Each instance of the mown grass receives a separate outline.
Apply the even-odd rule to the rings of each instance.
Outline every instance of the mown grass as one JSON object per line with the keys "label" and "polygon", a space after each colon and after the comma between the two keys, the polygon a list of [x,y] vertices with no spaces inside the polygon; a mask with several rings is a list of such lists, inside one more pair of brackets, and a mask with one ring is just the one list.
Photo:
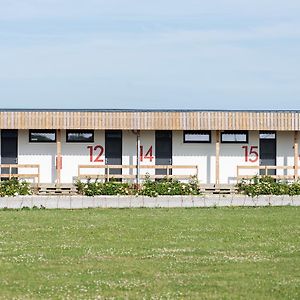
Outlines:
{"label": "mown grass", "polygon": [[300,224],[299,220],[300,208],[294,207],[262,208],[173,209],[114,209],[60,210],[38,210],[0,211],[0,299],[6,299],[152,299],[300,299],[300,271]]}

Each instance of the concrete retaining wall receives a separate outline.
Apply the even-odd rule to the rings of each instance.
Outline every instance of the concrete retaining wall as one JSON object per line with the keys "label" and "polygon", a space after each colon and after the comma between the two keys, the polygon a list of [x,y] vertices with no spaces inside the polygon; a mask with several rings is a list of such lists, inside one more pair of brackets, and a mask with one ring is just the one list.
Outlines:
{"label": "concrete retaining wall", "polygon": [[142,207],[155,208],[165,207],[163,208],[182,207],[218,207],[241,206],[249,207],[262,206],[300,206],[300,196],[261,196],[252,198],[247,196],[237,195],[220,196],[216,195],[217,196],[160,196],[155,198],[139,196],[138,197],[126,196],[98,196],[94,197],[80,196],[28,196],[6,197],[0,198],[0,209],[8,208],[11,209],[18,209],[26,207],[31,208],[35,207],[39,208],[58,209],[71,209],[94,208],[138,208]]}

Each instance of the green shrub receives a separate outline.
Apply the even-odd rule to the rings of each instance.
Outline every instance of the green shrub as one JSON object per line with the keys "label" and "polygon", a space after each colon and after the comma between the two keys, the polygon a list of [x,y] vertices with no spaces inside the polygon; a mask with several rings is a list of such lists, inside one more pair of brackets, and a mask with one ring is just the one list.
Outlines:
{"label": "green shrub", "polygon": [[157,181],[152,181],[148,178],[146,178],[139,192],[139,194],[152,197],[155,197],[159,195],[199,195],[200,193],[200,189],[197,181],[193,177],[188,183],[184,183],[177,181],[179,180],[165,178],[161,180]]}
{"label": "green shrub", "polygon": [[0,184],[0,197],[11,196],[24,195],[28,195],[32,194],[31,188],[29,183],[25,181],[20,181],[14,178],[13,179],[1,181]]}
{"label": "green shrub", "polygon": [[299,181],[292,183],[290,186],[289,191],[289,195],[293,196],[294,195],[300,195],[300,182]]}
{"label": "green shrub", "polygon": [[133,184],[124,183],[112,181],[106,182],[97,182],[99,181],[91,182],[90,180],[86,181],[88,182],[76,181],[77,191],[81,194],[89,196],[102,195],[142,195],[146,196],[155,197],[159,195],[199,195],[200,191],[199,186],[197,180],[193,178],[187,183],[182,183],[177,180],[164,178],[164,179],[157,181],[151,181],[148,177],[139,188]]}
{"label": "green shrub", "polygon": [[134,186],[127,183],[123,183],[114,181],[104,182],[97,182],[99,181],[91,182],[89,179],[86,183],[79,181],[76,182],[77,191],[81,194],[89,196],[102,195],[130,195],[134,194],[135,190],[134,191]]}
{"label": "green shrub", "polygon": [[254,176],[251,180],[243,180],[239,183],[237,185],[238,192],[243,193],[252,197],[260,195],[300,195],[300,182],[289,183],[284,181],[277,181],[269,176],[264,176],[260,178],[258,176]]}

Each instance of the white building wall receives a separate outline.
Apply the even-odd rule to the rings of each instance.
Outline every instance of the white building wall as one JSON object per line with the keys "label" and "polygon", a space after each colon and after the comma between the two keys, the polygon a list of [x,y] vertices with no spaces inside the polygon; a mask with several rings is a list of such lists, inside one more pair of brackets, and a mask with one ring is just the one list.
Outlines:
{"label": "white building wall", "polygon": [[[252,152],[257,151],[259,155],[259,131],[249,131],[248,138],[248,143],[220,143],[220,183],[225,184],[235,184],[237,175],[237,166],[259,166],[259,158],[254,154],[249,155],[252,147]],[[257,169],[248,169],[244,170],[242,174],[254,175],[258,173]],[[245,151],[248,150],[248,158],[246,158]]]}
{"label": "white building wall", "polygon": [[[135,152],[136,154],[136,135],[131,131],[123,131],[122,134],[122,164],[125,165],[131,165],[136,164],[136,157]],[[126,175],[133,175],[135,174],[133,169],[123,169],[123,174]]]}
{"label": "white building wall", "polygon": [[[212,142],[208,144],[204,143],[183,143],[183,131],[173,131],[173,143],[172,147],[173,153],[173,165],[197,165],[199,170],[199,177],[200,183],[215,183],[215,131],[212,131]],[[99,147],[105,147],[105,131],[95,131],[95,139],[94,143],[66,143],[66,132],[62,129],[62,164],[61,179],[62,183],[69,183],[73,182],[77,175],[79,164],[96,165],[105,165],[105,148],[99,162],[94,162],[101,149]],[[40,183],[54,183],[56,179],[56,169],[55,165],[56,151],[56,143],[29,143],[29,130],[19,130],[18,145],[18,164],[40,164]],[[237,174],[236,165],[259,166],[259,158],[254,162],[249,161],[254,159],[256,155],[250,155],[247,162],[245,156],[245,150],[244,146],[248,146],[248,153],[252,147],[258,147],[253,149],[259,153],[259,131],[249,131],[249,140],[247,144],[220,144],[220,183],[235,183]],[[277,132],[277,165],[294,165],[294,153],[293,144],[294,132]],[[124,165],[136,165],[136,136],[133,131],[123,131],[122,158]],[[140,139],[144,154],[152,147],[152,159],[143,157],[142,165],[155,165],[155,131],[141,131]],[[104,169],[89,169],[85,171],[90,174],[104,174]],[[141,169],[141,174],[154,174],[156,169]],[[254,175],[258,173],[257,169],[251,170],[246,170],[244,174],[249,174]],[[130,174],[135,175],[136,169],[125,170],[123,174]],[[184,174],[189,170],[175,170],[172,174]],[[93,152],[92,162],[90,155],[90,147],[96,148]],[[20,170],[20,173],[35,172],[32,170]],[[278,171],[278,174],[287,174],[287,171]],[[293,174],[293,170],[289,170],[288,174]]]}
{"label": "white building wall", "polygon": [[[105,131],[95,131],[94,138],[94,143],[66,143],[66,131],[62,129],[62,160],[61,183],[73,183],[78,174],[78,165],[82,165],[105,166]],[[40,164],[40,183],[55,183],[56,177],[56,168],[55,164],[56,158],[56,143],[29,143],[29,130],[19,130],[19,164]],[[122,161],[123,165],[129,165],[136,164],[136,135],[131,131],[123,131],[122,154]],[[144,158],[140,165],[155,165],[155,131],[142,131],[140,139],[144,150],[144,155],[152,145],[153,160]],[[104,168],[82,169],[80,174],[105,174]],[[150,174],[154,174],[154,169],[141,169],[141,175]],[[125,174],[137,174],[135,169],[127,169],[122,172]],[[27,170],[21,170],[21,173],[34,172],[34,170],[29,169]],[[95,161],[99,154],[102,146],[104,150],[102,155]],[[93,147],[93,157],[90,156],[90,147]]]}
{"label": "white building wall", "polygon": [[[216,177],[215,173],[216,163],[216,132],[212,130],[211,139],[211,143],[183,143],[183,131],[173,131],[173,165],[197,165],[199,172],[198,177],[201,183],[215,183]],[[237,166],[259,166],[259,158],[256,158],[255,154],[249,154],[251,148],[259,154],[259,134],[256,130],[252,132],[249,132],[248,143],[220,143],[220,156],[219,160],[220,172],[220,183],[227,184],[232,184],[236,183],[237,171]],[[258,169],[249,169],[242,171],[242,174],[254,175],[258,173]],[[175,170],[173,174],[183,174],[188,170]],[[248,157],[246,160],[245,153],[248,149]],[[251,161],[256,160],[255,163]]]}
{"label": "white building wall", "polygon": [[[276,146],[277,154],[277,165],[280,166],[293,166],[294,164],[294,132],[286,132],[278,131],[277,134],[277,142]],[[294,170],[278,170],[277,173],[279,175],[294,175]]]}
{"label": "white building wall", "polygon": [[[141,159],[140,157],[140,165],[143,166],[155,166],[155,131],[141,131],[141,137],[140,135],[141,140],[141,144],[143,152],[142,154],[143,158]],[[147,175],[145,174],[154,175],[155,173],[155,169],[153,168],[142,168],[140,172],[141,175]],[[152,152],[152,160],[151,157],[150,152]],[[153,149],[152,150],[152,151],[149,150]]]}
{"label": "white building wall", "polygon": [[[40,183],[51,183],[55,181],[56,177],[55,159],[56,153],[56,143],[29,143],[29,130],[19,130],[18,135],[18,164],[40,164]],[[25,173],[36,173],[36,170],[30,169],[20,169],[19,172],[24,174]]]}
{"label": "white building wall", "polygon": [[[75,181],[78,174],[78,165],[84,165],[105,166],[105,131],[100,131],[98,130],[94,132],[94,143],[69,143],[71,142],[66,143],[66,131],[62,129],[62,159],[61,182],[64,183],[70,183]],[[104,167],[99,169],[81,169],[82,174],[104,175],[105,171]],[[103,148],[103,152],[102,155],[100,155],[102,151]]]}
{"label": "white building wall", "polygon": [[[56,143],[29,143],[29,130],[19,130],[18,159],[19,164],[40,164],[40,183],[55,183],[56,177]],[[90,160],[90,150],[87,146],[91,146],[94,148],[99,145],[104,147],[105,142],[104,137],[104,131],[95,131],[95,139],[94,143],[66,143],[66,131],[62,129],[62,158],[61,181],[63,183],[73,183],[78,173],[78,164],[95,165],[95,164],[104,165],[105,161],[105,153],[98,159],[103,161],[101,162],[94,162],[99,153],[100,149],[96,148],[93,152],[92,163]],[[104,174],[104,169],[99,170],[97,169],[87,169],[82,171],[83,173],[96,174]],[[19,173],[36,172],[32,169],[22,169]]]}
{"label": "white building wall", "polygon": [[[173,165],[194,165],[198,166],[198,177],[201,183],[214,183],[215,181],[215,135],[212,131],[212,143],[183,143],[183,131],[173,131]],[[189,171],[193,176],[194,171],[190,169],[177,170],[172,171],[174,175],[183,174],[187,174]]]}
{"label": "white building wall", "polygon": [[[155,166],[155,131],[140,131],[140,144],[142,148],[143,156],[140,160],[140,166]],[[137,147],[136,149],[137,139],[136,135],[131,131],[123,131],[123,143],[122,148],[123,153],[122,160],[124,165],[136,165],[137,161],[136,152],[137,154]],[[140,173],[142,175],[151,174],[149,175],[155,174],[155,169],[149,168],[141,168]],[[123,174],[127,174],[136,175],[136,169],[130,169],[132,170],[126,169],[128,170],[124,170]],[[147,152],[152,149],[152,154],[153,158],[150,157],[151,155],[146,156]]]}

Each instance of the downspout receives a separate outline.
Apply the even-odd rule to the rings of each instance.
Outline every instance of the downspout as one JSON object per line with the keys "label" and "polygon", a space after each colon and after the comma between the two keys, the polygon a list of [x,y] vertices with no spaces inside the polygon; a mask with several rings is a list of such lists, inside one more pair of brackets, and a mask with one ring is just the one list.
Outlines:
{"label": "downspout", "polygon": [[137,188],[139,188],[140,182],[140,132],[138,129],[136,132],[136,139],[137,137],[136,144],[136,154],[137,158],[136,169],[136,180]]}
{"label": "downspout", "polygon": [[220,182],[220,132],[218,129],[216,132],[216,147],[215,151],[216,153],[215,172],[215,183],[217,186]]}
{"label": "downspout", "polygon": [[298,175],[299,163],[298,165],[299,157],[299,150],[298,135],[298,131],[295,131],[294,134],[294,180],[297,181],[298,179]]}
{"label": "downspout", "polygon": [[56,182],[59,186],[61,182],[61,169],[62,165],[61,148],[62,150],[61,141],[61,131],[62,130],[58,129],[56,131],[56,139],[57,137],[56,146],[56,156],[57,154],[56,161]]}

